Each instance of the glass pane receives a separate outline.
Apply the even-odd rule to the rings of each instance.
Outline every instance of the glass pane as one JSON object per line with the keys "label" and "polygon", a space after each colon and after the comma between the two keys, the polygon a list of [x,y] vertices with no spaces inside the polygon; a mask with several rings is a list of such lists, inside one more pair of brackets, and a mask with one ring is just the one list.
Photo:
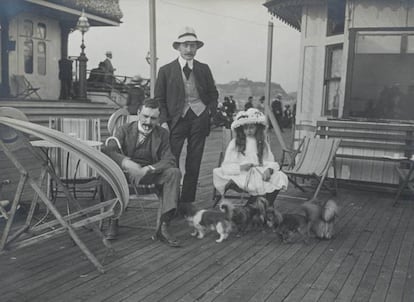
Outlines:
{"label": "glass pane", "polygon": [[46,25],[42,23],[38,23],[37,32],[38,30],[38,37],[41,39],[46,39]]}
{"label": "glass pane", "polygon": [[325,114],[330,115],[334,117],[338,117],[339,100],[340,96],[340,80],[332,80],[327,83],[326,89],[327,89],[326,93],[325,108]]}
{"label": "glass pane", "polygon": [[352,72],[350,99],[346,101],[350,116],[380,119],[414,120],[414,54],[369,54],[356,54],[353,64]]}
{"label": "glass pane", "polygon": [[33,22],[29,20],[24,20],[24,25],[23,23],[24,29],[24,36],[28,37],[32,37],[33,35]]}
{"label": "glass pane", "polygon": [[341,34],[345,33],[344,32],[345,9],[345,1],[341,0],[328,0],[328,9],[327,32],[327,36]]}
{"label": "glass pane", "polygon": [[401,34],[393,35],[377,34],[379,35],[369,34],[358,34],[356,40],[356,53],[362,54],[366,53],[375,54],[377,53],[382,54],[393,54],[400,53],[401,49]]}
{"label": "glass pane", "polygon": [[38,42],[38,74],[43,75],[47,74],[46,73],[46,43],[44,42]]}
{"label": "glass pane", "polygon": [[33,41],[31,40],[26,40],[24,43],[24,63],[25,73],[31,74],[32,72],[33,74]]}
{"label": "glass pane", "polygon": [[332,49],[331,64],[330,77],[341,77],[342,69],[342,52],[343,52],[342,48]]}

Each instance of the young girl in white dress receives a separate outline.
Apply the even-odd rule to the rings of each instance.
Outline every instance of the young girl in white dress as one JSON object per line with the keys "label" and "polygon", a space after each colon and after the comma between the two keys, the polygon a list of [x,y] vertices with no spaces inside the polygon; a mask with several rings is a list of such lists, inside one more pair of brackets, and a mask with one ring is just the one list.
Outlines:
{"label": "young girl in white dress", "polygon": [[226,150],[225,156],[221,167],[213,169],[213,184],[222,196],[229,181],[233,181],[239,188],[245,191],[252,196],[265,196],[272,206],[280,190],[287,190],[288,178],[280,169],[279,165],[275,160],[265,136],[266,124],[266,118],[264,114],[255,108],[251,108],[246,111],[242,111],[238,113],[231,127],[235,136],[230,142]]}

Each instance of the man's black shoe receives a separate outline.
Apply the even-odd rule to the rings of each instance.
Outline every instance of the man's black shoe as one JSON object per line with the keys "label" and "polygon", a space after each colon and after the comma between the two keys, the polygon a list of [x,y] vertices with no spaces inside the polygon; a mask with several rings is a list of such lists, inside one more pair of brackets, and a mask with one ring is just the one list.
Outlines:
{"label": "man's black shoe", "polygon": [[179,241],[168,233],[167,228],[167,224],[164,222],[163,222],[156,233],[153,237],[154,240],[158,240],[170,246],[171,247],[181,247],[181,245]]}

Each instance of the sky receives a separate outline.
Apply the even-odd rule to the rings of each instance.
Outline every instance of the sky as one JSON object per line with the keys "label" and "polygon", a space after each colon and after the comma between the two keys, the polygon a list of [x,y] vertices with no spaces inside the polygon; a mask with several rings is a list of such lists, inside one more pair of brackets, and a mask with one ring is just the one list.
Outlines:
{"label": "sky", "polygon": [[[287,92],[297,91],[299,64],[300,33],[277,19],[272,17],[263,5],[264,0],[156,0],[156,18],[157,68],[177,58],[179,53],[172,48],[172,43],[178,36],[180,30],[186,26],[190,26],[194,28],[199,39],[206,44],[198,50],[196,59],[209,65],[216,83],[222,84],[244,78],[255,81],[266,81],[266,69],[268,30],[268,22],[272,21],[274,25],[273,33],[272,82],[280,83]],[[145,58],[149,50],[149,0],[120,0],[120,6],[124,16],[120,27],[92,27],[85,35],[86,54],[88,58],[88,70],[97,67],[99,62],[105,59],[105,52],[111,50],[113,54],[112,64],[116,69],[115,74],[133,76],[138,74],[144,77],[149,77],[150,68]],[[80,33],[76,31],[69,36],[69,56],[77,56],[80,52]]]}

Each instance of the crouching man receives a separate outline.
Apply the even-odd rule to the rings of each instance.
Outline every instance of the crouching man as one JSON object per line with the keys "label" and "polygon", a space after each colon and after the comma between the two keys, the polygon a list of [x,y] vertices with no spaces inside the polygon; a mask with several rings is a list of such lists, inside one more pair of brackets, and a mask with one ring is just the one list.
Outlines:
{"label": "crouching man", "polygon": [[[115,134],[115,138],[109,140],[105,151],[124,171],[131,184],[153,184],[162,185],[161,219],[159,227],[154,238],[173,247],[177,247],[181,245],[168,231],[169,223],[174,216],[179,196],[180,189],[181,171],[176,167],[175,158],[171,152],[169,142],[169,132],[165,129],[159,126],[159,117],[160,113],[159,102],[153,99],[146,99],[138,110],[138,121],[125,124],[118,128]],[[107,239],[115,239],[118,232],[118,220],[111,220],[109,229],[107,233]],[[104,183],[102,191],[105,200],[114,198],[114,194],[110,186]]]}

